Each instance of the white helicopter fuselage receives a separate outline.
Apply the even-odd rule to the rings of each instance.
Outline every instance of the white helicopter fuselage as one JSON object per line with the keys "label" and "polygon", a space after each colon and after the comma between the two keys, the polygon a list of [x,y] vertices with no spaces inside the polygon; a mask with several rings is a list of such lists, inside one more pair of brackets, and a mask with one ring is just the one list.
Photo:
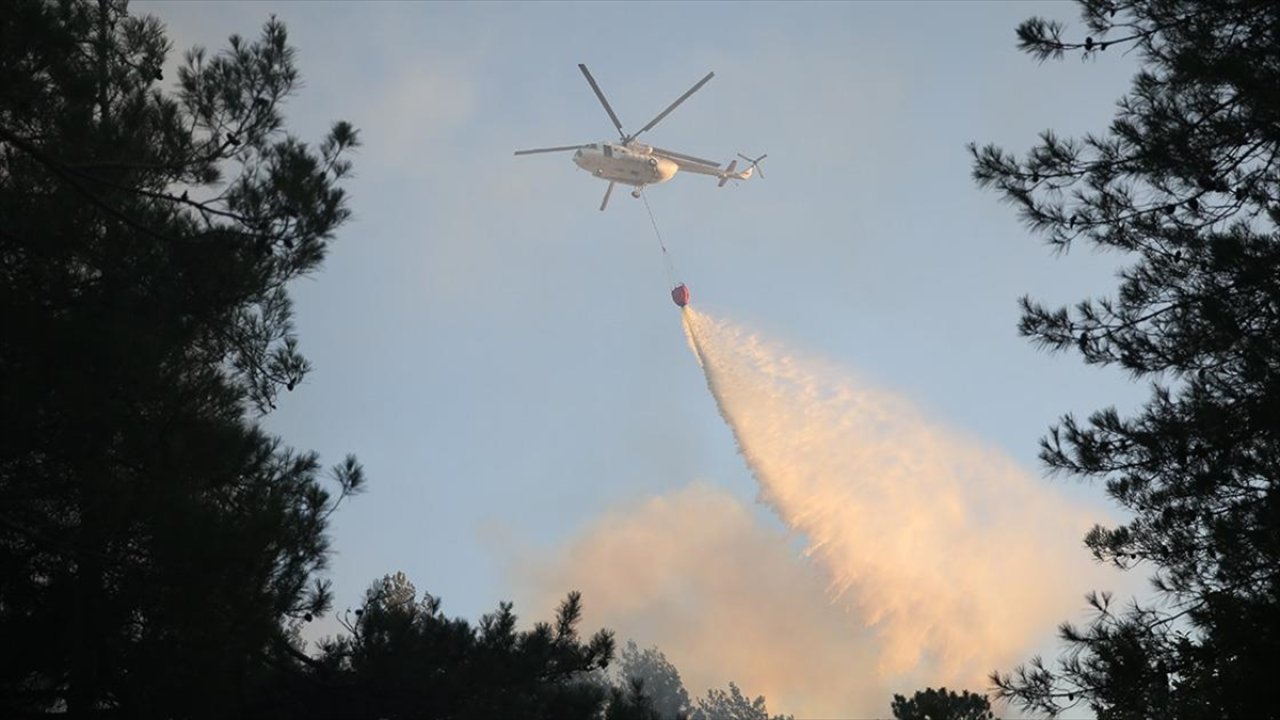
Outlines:
{"label": "white helicopter fuselage", "polygon": [[681,166],[671,159],[654,155],[645,148],[629,147],[618,143],[601,142],[581,147],[574,153],[573,160],[578,167],[601,179],[637,187],[665,182],[675,176]]}

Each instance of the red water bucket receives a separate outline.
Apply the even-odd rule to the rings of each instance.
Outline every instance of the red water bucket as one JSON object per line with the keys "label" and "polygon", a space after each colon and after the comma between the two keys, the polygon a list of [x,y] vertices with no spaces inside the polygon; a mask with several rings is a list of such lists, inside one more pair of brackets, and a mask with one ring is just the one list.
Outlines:
{"label": "red water bucket", "polygon": [[690,299],[690,293],[688,288],[682,283],[674,287],[671,292],[672,299],[676,305],[683,308],[687,305]]}

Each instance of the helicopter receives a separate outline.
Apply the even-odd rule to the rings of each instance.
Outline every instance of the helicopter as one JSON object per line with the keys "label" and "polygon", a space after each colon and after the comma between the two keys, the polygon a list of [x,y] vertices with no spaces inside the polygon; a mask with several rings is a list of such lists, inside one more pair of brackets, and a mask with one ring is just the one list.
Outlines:
{"label": "helicopter", "polygon": [[638,131],[628,134],[594,78],[584,64],[578,64],[579,68],[619,133],[619,141],[529,149],[516,151],[515,156],[544,153],[574,151],[573,160],[578,167],[609,183],[599,210],[604,211],[616,183],[634,186],[631,196],[639,198],[645,186],[668,181],[680,171],[711,176],[718,179],[721,188],[730,180],[749,180],[755,172],[763,179],[763,172],[759,164],[768,155],[764,154],[754,159],[740,153],[738,157],[750,164],[739,172],[736,158],[723,168],[716,162],[638,142],[636,138],[656,125],[715,76],[710,72]]}

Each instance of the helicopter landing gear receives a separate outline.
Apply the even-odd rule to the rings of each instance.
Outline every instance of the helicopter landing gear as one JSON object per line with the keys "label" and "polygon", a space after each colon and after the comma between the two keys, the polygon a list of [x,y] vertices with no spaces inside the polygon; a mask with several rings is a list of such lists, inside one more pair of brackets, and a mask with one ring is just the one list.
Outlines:
{"label": "helicopter landing gear", "polygon": [[638,189],[632,191],[631,194],[633,198],[640,199],[642,190],[640,188],[636,188]]}

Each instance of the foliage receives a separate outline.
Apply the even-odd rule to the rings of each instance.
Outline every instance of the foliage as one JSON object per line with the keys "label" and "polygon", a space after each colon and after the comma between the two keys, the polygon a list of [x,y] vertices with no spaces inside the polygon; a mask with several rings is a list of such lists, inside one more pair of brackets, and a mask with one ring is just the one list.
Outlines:
{"label": "foliage", "polygon": [[918,691],[909,699],[895,693],[891,708],[895,720],[990,720],[994,717],[986,697],[971,693],[966,690],[958,694],[943,687],[938,689],[928,688],[922,691]]}
{"label": "foliage", "polygon": [[695,720],[791,720],[791,716],[772,716],[768,713],[764,696],[758,696],[753,700],[749,700],[734,683],[729,682],[728,692],[715,688],[708,690],[706,698],[698,698],[697,705],[691,717]]}
{"label": "foliage", "polygon": [[255,712],[262,717],[353,718],[530,718],[598,718],[605,699],[605,690],[590,676],[606,666],[614,653],[612,634],[601,630],[584,643],[576,631],[582,615],[581,595],[571,592],[558,609],[554,623],[539,622],[527,631],[516,630],[517,618],[510,603],[501,603],[497,611],[484,616],[477,625],[443,615],[440,598],[424,593],[421,597],[401,572],[371,586],[361,607],[345,616],[349,634],[324,642],[321,655],[306,673]]}
{"label": "foliage", "polygon": [[765,720],[788,720],[791,716],[769,715],[764,696],[758,696],[753,700],[744,695],[735,683],[730,682],[727,690],[711,689],[704,698],[691,702],[677,669],[656,646],[641,651],[634,641],[629,641],[620,656],[617,666],[617,683],[608,686],[610,699],[606,709],[606,720]]}
{"label": "foliage", "polygon": [[683,714],[673,715],[665,715],[656,708],[654,700],[648,693],[643,679],[634,676],[628,678],[620,685],[608,685],[608,700],[604,713],[604,720],[668,720],[687,717]]}
{"label": "foliage", "polygon": [[688,716],[692,709],[690,699],[676,668],[656,646],[641,651],[634,641],[629,640],[619,656],[617,675],[623,682],[623,687],[618,690],[625,696],[629,692],[632,696],[643,695],[658,717],[668,720]]}
{"label": "foliage", "polygon": [[1027,225],[1063,252],[1081,239],[1128,259],[1115,295],[1056,310],[1024,298],[1021,332],[1049,350],[1077,352],[1087,363],[1120,367],[1151,382],[1151,399],[1131,418],[1106,408],[1086,420],[1066,416],[1043,442],[1041,457],[1054,470],[1100,481],[1131,518],[1115,528],[1095,527],[1085,541],[1098,560],[1150,572],[1160,602],[1118,608],[1106,593],[1089,596],[1097,617],[1085,628],[1063,625],[1066,658],[1053,669],[1037,658],[1011,675],[994,675],[1000,695],[1034,711],[1054,714],[1082,702],[1100,717],[1259,718],[1279,716],[1267,689],[1280,648],[1280,251],[1280,4],[1246,0],[1086,0],[1080,4],[1089,35],[1079,42],[1067,42],[1062,24],[1033,18],[1017,29],[1021,48],[1041,60],[1079,53],[1094,60],[1109,52],[1136,52],[1142,66],[1106,133],[1068,140],[1048,131],[1024,159],[992,146],[972,149],[978,184],[995,189],[1018,208]]}
{"label": "foliage", "polygon": [[253,421],[309,370],[294,336],[286,283],[319,267],[328,241],[349,215],[339,182],[350,170],[345,156],[357,143],[354,129],[340,122],[316,149],[285,133],[281,105],[300,82],[283,24],[272,19],[256,42],[233,37],[228,51],[209,57],[200,49],[189,53],[172,94],[158,87],[169,44],[158,20],[130,15],[122,0],[13,0],[0,15],[0,328],[0,639],[0,714],[109,714],[140,717],[234,716],[262,659],[288,656],[282,622],[308,619],[330,602],[325,584],[315,581],[327,558],[326,522],[339,500],[361,488],[362,468],[350,456],[325,478],[315,453],[292,451]]}

